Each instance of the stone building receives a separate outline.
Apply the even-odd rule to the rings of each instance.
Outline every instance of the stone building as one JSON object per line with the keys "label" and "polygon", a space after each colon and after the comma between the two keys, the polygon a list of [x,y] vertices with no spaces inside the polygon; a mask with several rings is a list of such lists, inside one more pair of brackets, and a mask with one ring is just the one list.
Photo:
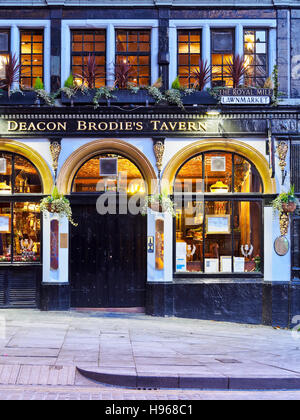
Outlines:
{"label": "stone building", "polygon": [[[36,307],[42,310],[58,310],[74,308],[121,308],[140,310],[152,315],[185,317],[286,326],[291,326],[300,309],[300,252],[299,245],[300,219],[296,212],[284,211],[273,216],[271,203],[278,195],[294,186],[296,195],[300,196],[300,174],[299,108],[300,100],[300,3],[292,0],[215,1],[195,0],[2,0],[0,6],[0,198],[0,307]],[[40,200],[52,193],[54,184],[70,201],[76,226],[54,213],[40,213]],[[143,216],[140,210],[145,192],[155,201],[159,192],[175,204],[174,213],[149,208]]]}

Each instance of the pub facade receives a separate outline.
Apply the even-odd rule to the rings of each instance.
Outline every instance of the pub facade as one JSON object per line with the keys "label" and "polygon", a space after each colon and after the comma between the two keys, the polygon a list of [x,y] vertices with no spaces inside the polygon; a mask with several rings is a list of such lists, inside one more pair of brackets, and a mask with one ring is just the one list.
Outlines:
{"label": "pub facade", "polygon": [[[101,1],[44,0],[24,1],[5,0],[0,6],[0,246],[0,308],[34,307],[43,310],[65,310],[82,308],[143,311],[153,316],[173,316],[291,327],[300,310],[300,249],[299,244],[300,218],[297,212],[273,212],[272,203],[281,193],[294,191],[295,197],[300,197],[300,139],[299,135],[300,73],[300,7],[298,1],[268,0],[261,2],[210,2],[202,0],[149,0],[113,2]],[[52,194],[54,187],[70,201],[75,225],[53,213],[40,213],[40,200]],[[159,200],[159,195],[168,201],[171,211],[142,205],[145,194],[149,201]]]}

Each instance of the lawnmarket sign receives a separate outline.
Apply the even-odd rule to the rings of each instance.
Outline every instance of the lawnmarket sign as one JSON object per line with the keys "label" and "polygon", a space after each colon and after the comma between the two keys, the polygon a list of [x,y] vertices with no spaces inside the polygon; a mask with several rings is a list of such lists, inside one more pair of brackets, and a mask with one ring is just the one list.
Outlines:
{"label": "lawnmarket sign", "polygon": [[267,105],[271,103],[272,93],[273,95],[273,89],[259,88],[255,89],[251,88],[223,88],[218,93],[221,103],[225,105],[244,105],[242,104],[249,105]]}

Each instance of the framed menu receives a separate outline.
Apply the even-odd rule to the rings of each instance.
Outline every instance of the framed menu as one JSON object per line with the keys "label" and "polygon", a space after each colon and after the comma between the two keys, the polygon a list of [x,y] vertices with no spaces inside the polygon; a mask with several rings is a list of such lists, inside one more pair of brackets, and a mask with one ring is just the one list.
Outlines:
{"label": "framed menu", "polygon": [[206,233],[209,234],[229,234],[231,233],[230,222],[230,215],[207,215],[206,218]]}
{"label": "framed menu", "polygon": [[244,272],[245,270],[245,258],[243,257],[234,257],[234,272]]}
{"label": "framed menu", "polygon": [[219,259],[217,258],[205,258],[205,273],[215,273],[219,272]]}
{"label": "framed menu", "polygon": [[231,272],[232,270],[232,260],[231,256],[221,256],[220,259],[220,271],[223,272]]}

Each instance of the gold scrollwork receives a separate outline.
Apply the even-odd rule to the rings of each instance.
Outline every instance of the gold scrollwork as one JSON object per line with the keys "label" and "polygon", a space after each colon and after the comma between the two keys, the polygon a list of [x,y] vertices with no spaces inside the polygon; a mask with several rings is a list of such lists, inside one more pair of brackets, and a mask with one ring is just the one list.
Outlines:
{"label": "gold scrollwork", "polygon": [[279,159],[279,166],[281,170],[282,174],[282,186],[284,183],[286,175],[286,171],[285,169],[287,162],[286,164],[286,159],[288,151],[288,143],[285,141],[280,141],[277,146],[277,151]]}
{"label": "gold scrollwork", "polygon": [[289,214],[285,212],[282,212],[280,215],[280,228],[281,236],[286,236],[288,234],[289,224]]}
{"label": "gold scrollwork", "polygon": [[60,154],[61,150],[61,146],[60,141],[55,140],[50,143],[50,151],[52,159],[52,165],[55,175],[55,179],[56,177],[58,165],[58,161]]}
{"label": "gold scrollwork", "polygon": [[156,160],[156,165],[159,172],[160,173],[162,169],[162,162],[164,154],[165,148],[163,141],[159,140],[154,143],[153,147]]}

